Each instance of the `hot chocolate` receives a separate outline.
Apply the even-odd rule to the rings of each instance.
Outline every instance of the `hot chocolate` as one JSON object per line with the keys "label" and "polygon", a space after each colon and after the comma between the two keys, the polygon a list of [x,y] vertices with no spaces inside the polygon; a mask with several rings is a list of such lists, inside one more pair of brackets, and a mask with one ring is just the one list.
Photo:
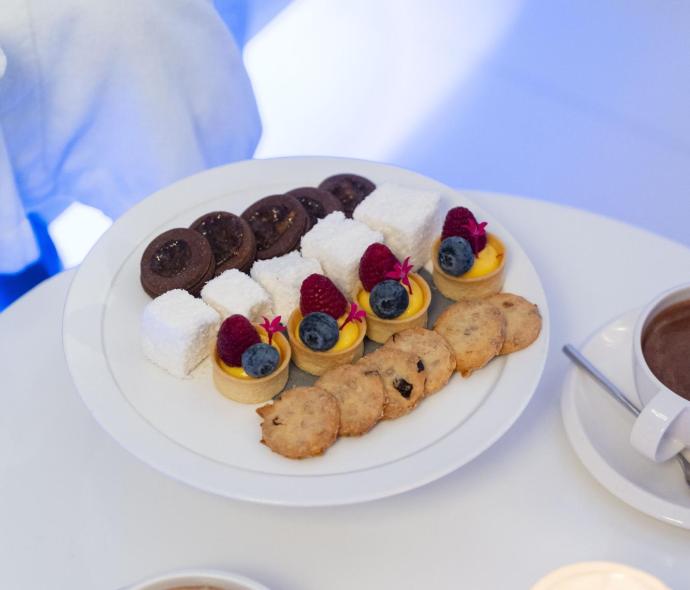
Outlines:
{"label": "hot chocolate", "polygon": [[690,400],[690,299],[675,304],[664,309],[651,319],[643,332],[642,341],[642,350],[646,361],[653,374],[667,387],[685,399]]}

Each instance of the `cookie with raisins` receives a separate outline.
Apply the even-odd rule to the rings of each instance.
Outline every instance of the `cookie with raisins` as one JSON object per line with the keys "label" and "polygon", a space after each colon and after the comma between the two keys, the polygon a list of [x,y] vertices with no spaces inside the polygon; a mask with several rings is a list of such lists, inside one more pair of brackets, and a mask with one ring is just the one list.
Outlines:
{"label": "cookie with raisins", "polygon": [[376,373],[383,379],[386,404],[384,408],[384,419],[395,419],[408,413],[415,408],[424,395],[425,389],[426,373],[423,362],[418,354],[382,347],[364,357],[357,362],[367,370]]}
{"label": "cookie with raisins", "polygon": [[445,386],[454,372],[456,365],[455,356],[450,346],[440,334],[426,328],[416,327],[393,334],[384,345],[387,348],[414,353],[420,355],[426,374],[425,395],[430,395]]}
{"label": "cookie with raisins", "polygon": [[277,453],[289,458],[300,459],[320,455],[336,441],[340,423],[340,411],[336,398],[326,391],[316,387],[298,387],[284,391],[275,401],[256,409],[257,413],[263,418],[261,425],[262,437],[261,442]]}

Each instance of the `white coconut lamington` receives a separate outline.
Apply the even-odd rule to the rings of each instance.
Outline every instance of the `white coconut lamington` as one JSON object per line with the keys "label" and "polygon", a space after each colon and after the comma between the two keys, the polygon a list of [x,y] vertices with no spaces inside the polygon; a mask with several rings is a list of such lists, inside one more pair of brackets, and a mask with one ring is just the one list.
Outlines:
{"label": "white coconut lamington", "polygon": [[251,277],[261,285],[270,295],[273,301],[273,311],[275,315],[280,315],[283,323],[286,324],[292,311],[299,307],[301,284],[306,277],[314,273],[323,273],[322,268],[318,261],[312,258],[303,257],[299,252],[294,251],[282,256],[255,262],[251,269]]}
{"label": "white coconut lamington", "polygon": [[371,243],[383,241],[383,234],[354,219],[347,219],[342,212],[334,212],[319,221],[314,227],[302,237],[301,248],[303,256],[317,259],[321,265],[325,273],[349,299],[355,298],[358,288],[359,277],[358,273],[360,260],[365,250]]}
{"label": "white coconut lamington", "polygon": [[141,322],[141,341],[144,354],[152,361],[176,377],[185,378],[209,353],[210,343],[217,333],[220,321],[219,314],[201,300],[180,289],[176,289],[167,292],[149,302],[142,313]]}
{"label": "white coconut lamington", "polygon": [[409,256],[411,264],[417,269],[427,263],[431,256],[432,243],[440,232],[443,213],[441,193],[399,186],[391,183],[385,183],[376,188],[355,210],[353,218],[382,233],[386,244],[400,261]]}
{"label": "white coconut lamington", "polygon": [[203,301],[217,311],[223,319],[235,314],[243,315],[251,321],[256,323],[261,322],[262,317],[272,316],[272,300],[270,295],[261,285],[246,274],[236,269],[231,269],[224,272],[207,283],[201,291],[201,297]]}

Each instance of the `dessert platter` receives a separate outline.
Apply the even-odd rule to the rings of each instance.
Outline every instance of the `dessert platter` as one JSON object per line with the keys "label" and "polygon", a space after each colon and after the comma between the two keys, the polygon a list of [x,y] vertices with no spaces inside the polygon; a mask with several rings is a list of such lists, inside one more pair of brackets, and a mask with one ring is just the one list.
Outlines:
{"label": "dessert platter", "polygon": [[66,358],[77,389],[98,423],[130,452],[166,474],[194,486],[232,498],[284,505],[334,505],[380,498],[426,484],[469,462],[502,436],[523,411],[540,379],[548,348],[548,308],[538,275],[513,236],[468,196],[418,174],[382,164],[335,158],[285,158],[232,164],[185,179],[149,197],[119,219],[93,249],[76,274],[65,305],[63,335]]}

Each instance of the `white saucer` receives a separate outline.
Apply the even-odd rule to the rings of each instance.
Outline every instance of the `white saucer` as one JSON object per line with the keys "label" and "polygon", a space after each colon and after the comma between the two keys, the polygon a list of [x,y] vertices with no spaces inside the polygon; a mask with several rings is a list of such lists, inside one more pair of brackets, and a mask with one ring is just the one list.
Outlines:
{"label": "white saucer", "polygon": [[[597,480],[614,495],[640,511],[675,526],[690,528],[690,490],[684,480],[678,463],[674,460],[661,464],[653,463],[635,451],[629,443],[629,437],[634,417],[608,395],[600,385],[582,369],[573,365],[565,378],[561,403],[562,415],[568,437],[575,451],[584,465]],[[639,310],[634,310],[621,316],[598,331],[581,347],[581,351],[636,403],[640,405],[634,385],[632,358],[632,335]]]}

